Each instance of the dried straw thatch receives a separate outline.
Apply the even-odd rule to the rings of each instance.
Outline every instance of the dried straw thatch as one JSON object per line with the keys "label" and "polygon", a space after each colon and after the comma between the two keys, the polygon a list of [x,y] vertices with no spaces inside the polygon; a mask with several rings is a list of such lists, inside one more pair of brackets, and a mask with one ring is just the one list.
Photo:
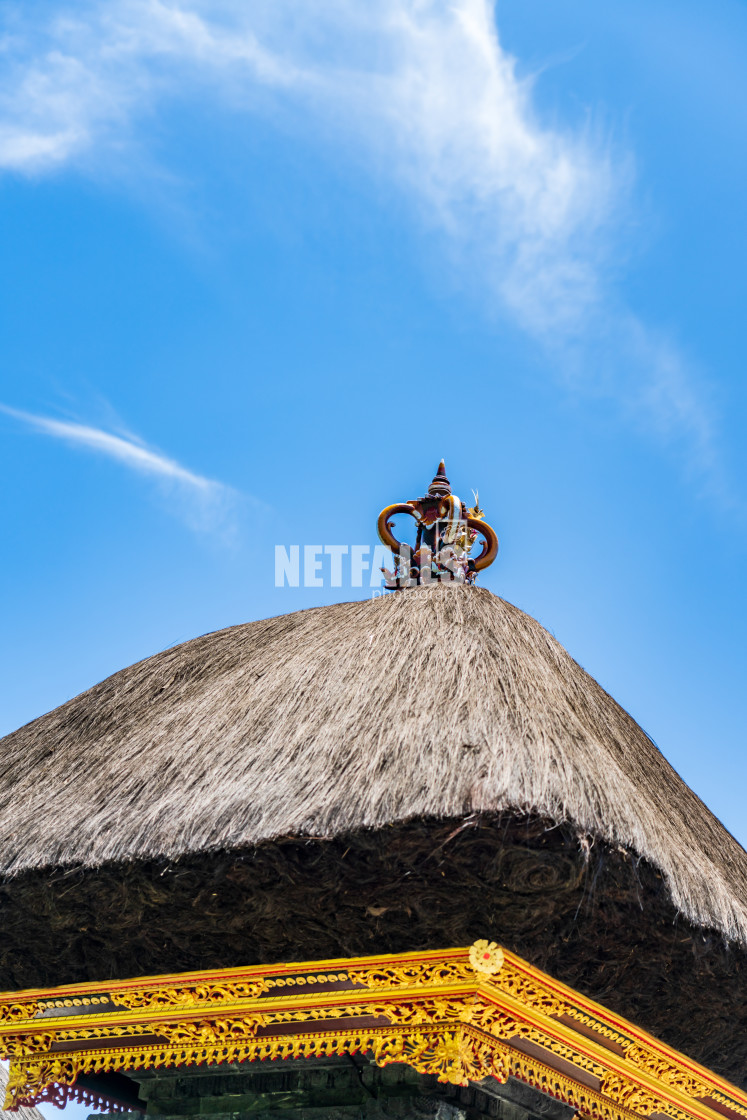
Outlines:
{"label": "dried straw thatch", "polygon": [[235,627],[196,639],[123,670],[68,703],[6,737],[2,742],[0,868],[6,875],[33,868],[78,867],[248,847],[282,836],[326,838],[420,818],[461,819],[469,813],[530,812],[642,857],[662,873],[677,910],[692,922],[747,945],[747,854],[676,774],[644,732],[535,620],[483,589],[441,586],[301,612]]}

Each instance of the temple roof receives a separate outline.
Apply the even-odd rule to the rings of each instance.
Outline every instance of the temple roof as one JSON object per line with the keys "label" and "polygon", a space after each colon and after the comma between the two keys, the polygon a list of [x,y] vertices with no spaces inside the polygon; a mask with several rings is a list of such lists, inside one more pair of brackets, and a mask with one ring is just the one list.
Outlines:
{"label": "temple roof", "polygon": [[488,937],[736,1083],[743,1084],[747,1055],[747,855],[669,765],[646,734],[534,619],[482,588],[432,583],[368,601],[342,603],[234,627],[190,641],[126,669],[2,740],[0,784],[0,989],[9,990],[152,975],[389,953],[436,951]]}
{"label": "temple roof", "polygon": [[407,590],[376,600],[342,603],[241,625],[186,642],[125,669],[2,740],[0,871],[11,874],[30,869],[84,867],[248,847],[286,837],[323,839],[423,819],[463,821],[474,814],[527,813],[574,830],[583,846],[599,840],[643,859],[660,872],[676,909],[693,923],[747,944],[747,854],[675,772],[641,728],[536,620],[486,590],[462,585]]}

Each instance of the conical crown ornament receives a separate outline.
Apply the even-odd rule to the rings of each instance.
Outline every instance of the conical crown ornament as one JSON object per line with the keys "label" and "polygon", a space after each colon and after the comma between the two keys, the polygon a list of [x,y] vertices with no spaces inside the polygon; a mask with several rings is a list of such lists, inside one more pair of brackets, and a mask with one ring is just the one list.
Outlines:
{"label": "conical crown ornament", "polygon": [[[499,544],[496,533],[484,520],[475,491],[475,506],[470,508],[453,494],[443,458],[425,496],[388,506],[378,515],[377,530],[381,541],[391,549],[394,559],[394,570],[383,569],[386,588],[393,590],[434,582],[474,583],[478,572],[489,566],[497,555]],[[392,518],[398,514],[408,514],[418,523],[415,548],[395,538]],[[473,548],[479,536],[483,538],[481,551],[473,556]]]}
{"label": "conical crown ornament", "polygon": [[428,491],[428,495],[445,496],[451,494],[451,486],[446,474],[445,463],[443,459],[439,463],[437,471],[429,487]]}

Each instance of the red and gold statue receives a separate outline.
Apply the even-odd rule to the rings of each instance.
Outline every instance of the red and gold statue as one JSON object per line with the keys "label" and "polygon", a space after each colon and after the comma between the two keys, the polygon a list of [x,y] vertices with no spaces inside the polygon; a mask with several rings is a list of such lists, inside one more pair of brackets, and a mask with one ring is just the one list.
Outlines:
{"label": "red and gold statue", "polygon": [[[386,507],[379,515],[377,527],[380,540],[392,550],[395,566],[393,571],[382,569],[386,577],[386,587],[393,590],[437,581],[473,584],[478,572],[489,566],[497,555],[499,544],[496,533],[485,521],[474,490],[475,505],[469,509],[453,492],[446,474],[444,459],[442,460],[425,496]],[[417,522],[417,535],[414,549],[394,536],[391,518],[398,514],[407,514]],[[478,536],[483,538],[482,548],[476,556],[471,555]]]}

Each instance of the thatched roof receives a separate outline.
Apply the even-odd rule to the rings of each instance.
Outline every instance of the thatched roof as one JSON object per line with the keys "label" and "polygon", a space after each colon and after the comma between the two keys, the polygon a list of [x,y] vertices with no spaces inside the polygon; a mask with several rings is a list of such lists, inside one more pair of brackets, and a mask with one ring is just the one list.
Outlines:
{"label": "thatched roof", "polygon": [[96,865],[252,846],[282,836],[326,838],[420,818],[447,819],[508,810],[539,815],[642,857],[662,873],[676,909],[692,922],[747,944],[747,855],[670,766],[646,734],[534,619],[482,588],[438,587],[400,592],[378,600],[343,603],[233,627],[180,645],[126,669],[2,740],[0,870],[7,875],[34,868]]}
{"label": "thatched roof", "polygon": [[483,589],[438,586],[285,615],[203,636],[130,667],[4,739],[0,756],[0,987],[6,990],[210,968],[445,948],[488,936],[741,1085],[747,1068],[747,855],[670,767],[648,737],[535,620]]}

